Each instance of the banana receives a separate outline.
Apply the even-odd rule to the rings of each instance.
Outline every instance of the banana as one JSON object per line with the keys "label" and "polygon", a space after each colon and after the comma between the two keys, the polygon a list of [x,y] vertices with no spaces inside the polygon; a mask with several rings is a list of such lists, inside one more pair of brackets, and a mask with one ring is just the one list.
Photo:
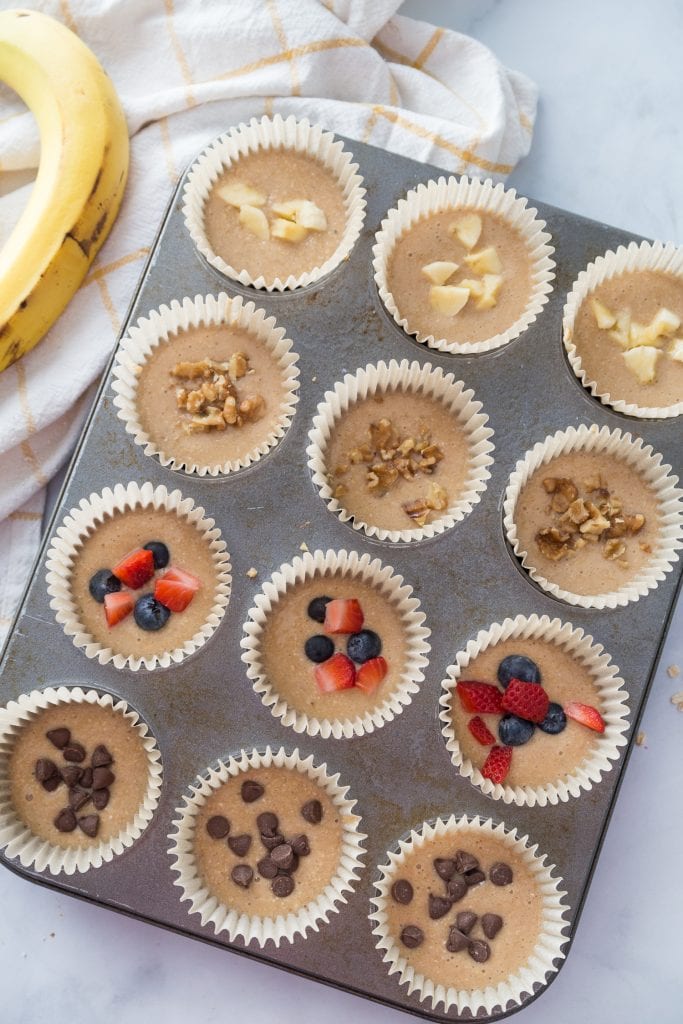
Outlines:
{"label": "banana", "polygon": [[26,208],[0,254],[0,372],[9,366],[39,342],[83,281],[94,258],[106,238],[118,213],[127,177],[129,157],[128,134],[123,112],[111,81],[91,51],[68,28],[40,12],[24,10],[0,11],[0,79],[17,92],[34,114],[40,131],[41,153],[38,174]]}

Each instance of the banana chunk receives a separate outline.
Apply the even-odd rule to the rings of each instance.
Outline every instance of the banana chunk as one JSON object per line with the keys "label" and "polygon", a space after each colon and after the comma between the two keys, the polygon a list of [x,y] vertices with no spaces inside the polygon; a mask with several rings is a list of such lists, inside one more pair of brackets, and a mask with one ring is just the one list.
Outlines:
{"label": "banana chunk", "polygon": [[267,219],[263,211],[252,205],[247,204],[240,207],[239,218],[240,222],[252,233],[261,240],[268,240],[270,233]]}
{"label": "banana chunk", "polygon": [[292,221],[297,221],[297,215],[304,201],[296,199],[279,203],[272,203],[272,210],[278,217]]}
{"label": "banana chunk", "polygon": [[477,243],[481,234],[482,228],[482,221],[480,216],[474,213],[469,213],[462,216],[457,220],[450,224],[448,229],[450,233],[455,235],[464,247],[471,250]]}
{"label": "banana chunk", "polygon": [[436,261],[421,267],[421,273],[430,281],[436,285],[444,285],[447,281],[460,267],[457,263],[446,261]]}
{"label": "banana chunk", "polygon": [[296,216],[296,223],[307,229],[322,232],[327,230],[327,222],[325,212],[310,200],[304,200]]}
{"label": "banana chunk", "polygon": [[298,243],[307,236],[307,229],[303,226],[292,221],[283,218],[279,218],[274,221],[272,228],[272,237],[292,243]]}
{"label": "banana chunk", "polygon": [[673,340],[669,349],[668,353],[671,358],[672,359],[683,363],[683,338],[673,339]]}
{"label": "banana chunk", "polygon": [[673,336],[681,325],[681,320],[675,312],[662,307],[658,311],[649,326],[653,343],[657,339],[661,337],[667,338]]}
{"label": "banana chunk", "polygon": [[448,316],[454,316],[461,311],[467,302],[470,294],[467,288],[457,286],[435,285],[430,286],[430,304],[435,310]]}
{"label": "banana chunk", "polygon": [[656,375],[656,366],[658,358],[660,355],[660,350],[651,346],[639,346],[623,353],[623,358],[630,371],[636,376],[640,383],[647,384],[654,382]]}
{"label": "banana chunk", "polygon": [[247,205],[254,207],[259,207],[264,205],[267,197],[246,183],[235,181],[226,183],[217,190],[218,196],[231,206],[238,208]]}
{"label": "banana chunk", "polygon": [[476,304],[476,308],[480,310],[484,310],[492,308],[496,305],[503,279],[501,275],[485,274],[482,279],[482,293]]}
{"label": "banana chunk", "polygon": [[628,348],[630,341],[631,315],[629,310],[620,310],[617,316],[615,325],[613,329],[609,331],[609,337],[611,338],[624,348]]}
{"label": "banana chunk", "polygon": [[484,296],[484,286],[483,279],[477,278],[471,279],[463,279],[458,283],[460,287],[469,289],[470,297],[474,299],[479,300]]}
{"label": "banana chunk", "polygon": [[650,325],[646,326],[632,320],[629,329],[629,339],[627,347],[629,349],[644,346],[648,346],[659,347],[660,342],[657,337],[653,337],[653,333]]}
{"label": "banana chunk", "polygon": [[593,298],[591,302],[592,309],[599,329],[610,329],[617,323],[617,316],[597,298]]}
{"label": "banana chunk", "polygon": [[488,274],[501,274],[502,266],[495,247],[489,247],[476,253],[472,253],[464,258],[469,267],[476,273],[481,275]]}

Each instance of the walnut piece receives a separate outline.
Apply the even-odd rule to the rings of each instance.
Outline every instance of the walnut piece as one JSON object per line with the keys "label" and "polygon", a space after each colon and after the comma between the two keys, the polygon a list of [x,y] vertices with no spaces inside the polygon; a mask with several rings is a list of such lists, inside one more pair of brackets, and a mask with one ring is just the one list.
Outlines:
{"label": "walnut piece", "polygon": [[571,535],[568,531],[560,529],[556,527],[549,527],[538,531],[535,537],[536,542],[543,555],[552,561],[558,561],[567,556],[571,549]]}

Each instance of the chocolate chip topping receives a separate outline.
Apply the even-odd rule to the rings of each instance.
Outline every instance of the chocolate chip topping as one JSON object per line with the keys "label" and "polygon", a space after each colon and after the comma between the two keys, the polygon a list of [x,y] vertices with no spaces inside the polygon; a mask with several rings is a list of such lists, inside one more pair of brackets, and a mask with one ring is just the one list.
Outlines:
{"label": "chocolate chip topping", "polygon": [[[83,788],[90,789],[93,785],[93,771],[91,767],[86,767],[82,772],[80,779],[78,780]],[[71,766],[73,768],[77,766]]]}
{"label": "chocolate chip topping", "polygon": [[406,925],[403,929],[400,936],[401,942],[408,948],[413,949],[419,947],[424,940],[424,933],[417,925]]}
{"label": "chocolate chip topping", "polygon": [[70,730],[65,727],[60,727],[47,731],[46,735],[48,739],[57,749],[62,750],[69,744],[71,736]]}
{"label": "chocolate chip topping", "polygon": [[85,748],[80,743],[70,742],[63,750],[63,756],[65,760],[69,762],[80,763],[85,759],[86,753]]}
{"label": "chocolate chip topping", "polygon": [[490,947],[486,941],[478,939],[474,939],[469,942],[468,949],[468,954],[475,962],[480,963],[487,961],[490,955]]}
{"label": "chocolate chip topping", "polygon": [[272,860],[278,868],[285,871],[289,871],[295,863],[296,858],[291,846],[287,843],[283,843],[272,850],[270,855]]}
{"label": "chocolate chip topping", "polygon": [[90,838],[94,838],[98,834],[100,819],[98,814],[91,814],[89,815],[83,816],[78,819],[78,825],[85,834]]}
{"label": "chocolate chip topping", "polygon": [[428,899],[428,912],[431,919],[436,920],[446,915],[451,910],[451,901],[444,897],[436,895],[430,893]]}
{"label": "chocolate chip topping", "polygon": [[41,783],[42,787],[48,792],[52,792],[56,790],[61,783],[61,779],[59,775],[54,775]]}
{"label": "chocolate chip topping", "polygon": [[91,757],[91,764],[93,768],[107,766],[113,763],[113,757],[104,745],[100,744],[95,747]]}
{"label": "chocolate chip topping", "polygon": [[275,836],[278,832],[279,819],[273,812],[263,812],[257,816],[256,823],[259,830],[262,836],[271,837]]}
{"label": "chocolate chip topping", "polygon": [[57,830],[61,832],[71,832],[76,828],[77,822],[74,811],[70,808],[64,808],[59,813],[54,820],[54,825]]}
{"label": "chocolate chip topping", "polygon": [[476,923],[478,919],[478,915],[474,912],[469,910],[461,911],[456,915],[456,925],[459,930],[465,934],[469,934]]}
{"label": "chocolate chip topping", "polygon": [[261,842],[265,848],[272,851],[273,850],[285,841],[284,836],[279,833],[274,834],[276,835],[270,836],[260,835]]}
{"label": "chocolate chip topping", "polygon": [[474,869],[465,872],[464,878],[468,887],[471,887],[479,884],[485,880],[485,873],[479,869]]}
{"label": "chocolate chip topping", "polygon": [[310,846],[308,838],[305,834],[299,834],[289,841],[294,853],[299,857],[310,855]]}
{"label": "chocolate chip topping", "polygon": [[462,874],[479,868],[479,862],[477,858],[467,851],[459,850],[456,853],[454,858],[457,871]]}
{"label": "chocolate chip topping", "polygon": [[230,830],[230,824],[227,818],[222,815],[213,815],[206,823],[206,830],[211,838],[218,840],[225,838],[228,834]]}
{"label": "chocolate chip topping", "polygon": [[494,885],[503,886],[510,884],[513,878],[513,873],[511,868],[507,863],[501,862],[497,862],[491,866],[489,873],[489,879]]}
{"label": "chocolate chip topping", "polygon": [[72,765],[67,765],[61,769],[61,776],[67,786],[71,787],[79,783],[85,771],[77,765],[71,764]]}
{"label": "chocolate chip topping", "polygon": [[54,762],[46,758],[41,758],[36,761],[35,768],[35,775],[37,780],[42,783],[56,776],[58,772],[57,767]]}
{"label": "chocolate chip topping", "polygon": [[501,916],[493,913],[487,913],[482,915],[481,922],[482,929],[487,939],[493,939],[499,932],[503,925],[503,920]]}
{"label": "chocolate chip topping", "polygon": [[408,905],[412,901],[414,893],[412,884],[407,879],[398,879],[393,884],[391,890],[391,895],[395,902],[404,905]]}
{"label": "chocolate chip topping", "polygon": [[246,779],[241,786],[241,798],[246,803],[253,803],[261,797],[265,791],[264,786],[252,779]]}
{"label": "chocolate chip topping", "polygon": [[447,881],[456,873],[456,866],[454,860],[447,858],[436,858],[433,863],[437,875],[445,881]]}
{"label": "chocolate chip topping", "polygon": [[231,870],[231,878],[237,885],[245,889],[249,887],[253,878],[253,870],[248,864],[238,864]]}
{"label": "chocolate chip topping", "polygon": [[244,857],[248,852],[251,846],[252,838],[249,834],[243,834],[236,836],[229,836],[227,842],[229,848],[237,857]]}
{"label": "chocolate chip topping", "polygon": [[104,788],[109,788],[115,780],[115,775],[107,766],[101,766],[93,769],[93,774],[92,788],[96,790]]}
{"label": "chocolate chip topping", "polygon": [[466,880],[464,876],[456,873],[452,878],[448,880],[446,888],[448,897],[452,902],[456,902],[463,898],[468,888]]}
{"label": "chocolate chip topping", "polygon": [[294,891],[295,885],[294,879],[288,875],[279,875],[271,882],[271,889],[274,895],[281,897],[287,897]]}
{"label": "chocolate chip topping", "polygon": [[69,805],[74,811],[78,810],[88,802],[90,798],[90,792],[79,786],[76,786],[70,789],[68,799]]}
{"label": "chocolate chip topping", "polygon": [[303,805],[301,809],[301,814],[306,821],[312,824],[318,824],[322,821],[323,815],[323,810],[321,802],[317,799],[312,799]]}
{"label": "chocolate chip topping", "polygon": [[262,878],[269,879],[274,879],[278,873],[277,865],[273,862],[270,856],[266,856],[257,862],[257,869]]}
{"label": "chocolate chip topping", "polygon": [[108,804],[110,797],[110,790],[105,788],[98,790],[92,792],[92,801],[95,808],[99,811],[104,810]]}
{"label": "chocolate chip topping", "polygon": [[449,931],[446,947],[449,952],[460,952],[468,947],[470,941],[468,935],[464,933],[455,926],[452,926]]}

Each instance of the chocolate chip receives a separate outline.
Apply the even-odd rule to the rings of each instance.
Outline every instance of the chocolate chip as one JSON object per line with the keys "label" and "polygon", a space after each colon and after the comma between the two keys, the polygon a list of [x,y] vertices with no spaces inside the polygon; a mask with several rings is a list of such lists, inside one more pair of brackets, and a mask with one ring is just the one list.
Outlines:
{"label": "chocolate chip", "polygon": [[71,736],[70,730],[65,727],[60,727],[47,731],[46,735],[49,741],[58,749],[62,750],[69,744]]}
{"label": "chocolate chip", "polygon": [[299,857],[302,856],[306,856],[310,854],[310,845],[307,836],[304,834],[300,834],[290,840],[290,844],[294,853]]}
{"label": "chocolate chip", "polygon": [[451,901],[444,897],[432,894],[430,894],[428,900],[428,912],[431,919],[436,920],[446,915],[451,910]]}
{"label": "chocolate chip", "polygon": [[403,929],[400,936],[401,941],[407,948],[414,949],[421,945],[424,940],[424,933],[418,926],[412,925],[406,925]]}
{"label": "chocolate chip", "polygon": [[252,838],[249,834],[243,834],[236,836],[229,836],[227,842],[229,848],[237,857],[244,857],[248,852],[251,846]]}
{"label": "chocolate chip", "polygon": [[468,888],[467,883],[464,876],[460,874],[456,874],[446,883],[447,895],[451,902],[456,902],[463,898]]}
{"label": "chocolate chip", "polygon": [[480,963],[487,961],[490,955],[490,947],[486,941],[478,939],[470,940],[468,947],[468,954],[475,962]]}
{"label": "chocolate chip", "polygon": [[77,823],[75,814],[71,808],[64,808],[59,813],[54,820],[54,825],[57,830],[61,832],[72,832],[76,827]]}
{"label": "chocolate chip", "polygon": [[[93,782],[93,771],[90,767],[86,767],[86,768],[82,770],[82,774],[79,781],[81,786],[88,789],[92,788]],[[69,767],[75,767],[74,765]]]}
{"label": "chocolate chip", "polygon": [[494,885],[503,886],[510,884],[513,879],[513,871],[507,863],[499,862],[495,862],[492,866],[489,872],[489,879]]}
{"label": "chocolate chip", "polygon": [[70,789],[68,799],[69,805],[75,812],[87,803],[90,798],[90,792],[85,790],[79,786],[76,786]]}
{"label": "chocolate chip", "polygon": [[392,898],[398,903],[404,905],[409,905],[413,898],[414,892],[412,884],[407,879],[398,879],[393,883],[391,890]]}
{"label": "chocolate chip", "polygon": [[478,919],[478,915],[472,911],[464,910],[466,911],[460,911],[456,916],[456,925],[459,930],[468,936]]}
{"label": "chocolate chip", "polygon": [[464,850],[458,850],[455,855],[455,859],[456,869],[459,873],[464,874],[469,871],[479,868],[479,862],[476,857]]}
{"label": "chocolate chip", "polygon": [[67,765],[61,769],[61,777],[69,788],[79,783],[83,774],[83,769],[74,764]]}
{"label": "chocolate chip", "polygon": [[277,815],[271,812],[263,812],[257,816],[256,823],[260,833],[264,836],[271,837],[277,835],[279,822]]}
{"label": "chocolate chip", "polygon": [[281,833],[277,833],[273,836],[267,836],[261,835],[260,837],[261,841],[265,848],[271,851],[286,841]]}
{"label": "chocolate chip", "polygon": [[312,824],[318,824],[322,821],[323,815],[323,810],[321,802],[317,799],[312,799],[303,805],[301,809],[301,814],[305,820]]}
{"label": "chocolate chip", "polygon": [[97,835],[100,821],[99,815],[95,814],[91,814],[89,815],[83,816],[78,819],[78,825],[81,829],[88,837],[93,838]]}
{"label": "chocolate chip", "polygon": [[437,875],[445,881],[448,881],[454,874],[456,870],[455,862],[451,859],[443,858],[436,858],[433,863]]}
{"label": "chocolate chip", "polygon": [[499,915],[491,913],[485,913],[481,919],[481,926],[486,938],[491,939],[495,938],[495,937],[503,926],[503,919]]}
{"label": "chocolate chip", "polygon": [[231,870],[231,878],[237,885],[245,889],[249,887],[253,878],[253,870],[248,864],[238,864]]}
{"label": "chocolate chip", "polygon": [[271,882],[271,889],[274,895],[281,897],[287,897],[294,891],[295,885],[294,879],[287,875],[279,875]]}
{"label": "chocolate chip", "polygon": [[58,771],[57,767],[54,762],[47,758],[41,758],[36,761],[35,768],[35,773],[36,779],[40,782],[44,782],[52,778],[57,775]]}
{"label": "chocolate chip", "polygon": [[241,786],[241,794],[242,800],[246,803],[252,803],[259,799],[265,791],[264,786],[254,780],[248,779],[243,782]]}
{"label": "chocolate chip", "polygon": [[85,748],[79,743],[70,742],[63,750],[63,756],[66,761],[80,763],[85,759],[86,753]]}
{"label": "chocolate chip", "polygon": [[110,797],[110,792],[107,788],[93,791],[92,796],[92,800],[95,807],[98,811],[104,810],[108,804]]}
{"label": "chocolate chip", "polygon": [[470,941],[467,935],[454,926],[450,928],[446,944],[446,947],[449,952],[459,952],[468,947]]}
{"label": "chocolate chip", "polygon": [[113,763],[113,757],[104,745],[101,744],[96,746],[91,757],[91,764],[93,768],[107,766]]}
{"label": "chocolate chip", "polygon": [[222,815],[213,815],[206,823],[206,830],[211,838],[218,840],[225,838],[228,834],[230,830],[230,824],[227,818]]}
{"label": "chocolate chip", "polygon": [[110,787],[115,780],[115,775],[108,767],[104,766],[93,768],[92,788],[96,790]]}
{"label": "chocolate chip", "polygon": [[56,790],[61,783],[61,779],[59,775],[55,775],[47,779],[41,783],[42,787],[48,792],[52,792]]}
{"label": "chocolate chip", "polygon": [[479,884],[485,880],[485,876],[484,872],[478,869],[466,871],[464,876],[467,886],[471,887]]}
{"label": "chocolate chip", "polygon": [[295,860],[295,856],[291,846],[287,843],[283,843],[271,851],[271,858],[278,868],[285,871],[289,871],[293,865]]}
{"label": "chocolate chip", "polygon": [[257,862],[257,869],[262,878],[269,879],[274,879],[278,873],[277,865],[273,862],[270,856],[266,856]]}

